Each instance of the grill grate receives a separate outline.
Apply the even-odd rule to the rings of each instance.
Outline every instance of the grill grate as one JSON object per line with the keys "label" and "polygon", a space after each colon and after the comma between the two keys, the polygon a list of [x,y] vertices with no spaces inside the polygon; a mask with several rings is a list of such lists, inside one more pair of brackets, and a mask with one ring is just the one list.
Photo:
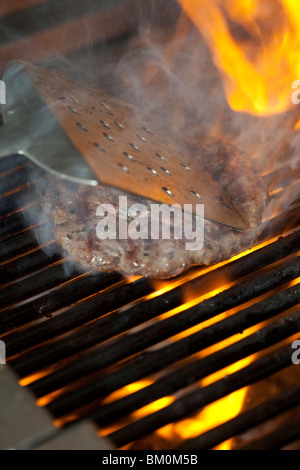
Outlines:
{"label": "grill grate", "polygon": [[[262,244],[258,249],[228,262],[208,268],[195,268],[168,283],[157,285],[144,278],[123,279],[119,274],[83,273],[73,266],[69,258],[62,258],[53,237],[51,226],[40,209],[41,194],[49,182],[48,176],[18,155],[0,160],[1,215],[0,244],[1,259],[0,270],[0,333],[7,346],[8,364],[19,376],[22,384],[34,392],[39,404],[49,410],[58,425],[64,426],[71,422],[91,417],[118,447],[123,447],[153,433],[167,424],[174,423],[191,416],[204,407],[242,388],[266,379],[281,371],[296,368],[291,361],[291,342],[300,329],[300,314],[297,310],[300,297],[300,258],[299,205],[295,205],[272,221],[272,240],[265,241],[270,238],[268,225],[262,228],[259,240]],[[181,444],[182,449],[210,448],[298,405],[300,400],[300,388],[291,387],[223,424]],[[204,386],[198,385],[202,380],[236,362],[254,355],[254,361],[237,371]],[[174,398],[172,403],[139,419],[134,416],[134,412],[168,395]],[[259,448],[279,447],[287,443],[286,433],[280,440],[280,432],[273,429],[274,441],[265,436],[252,445]],[[140,380],[146,380],[148,385],[125,396],[114,397],[113,393]],[[237,337],[236,341],[218,350],[208,349],[227,339]],[[288,436],[288,442],[300,436],[296,422]],[[178,445],[177,441],[168,443],[170,448]]]}
{"label": "grill grate", "polygon": [[[191,450],[195,449],[202,450],[206,450],[214,447],[225,439],[228,439],[235,435],[240,434],[250,428],[260,424],[269,419],[295,406],[300,404],[300,388],[296,388],[285,393],[279,395],[266,403],[262,404],[247,412],[241,414],[237,417],[210,431],[197,438],[191,440],[186,444],[181,446],[181,450]],[[286,438],[286,433],[282,439],[283,434],[281,431],[281,440],[277,444],[277,448],[287,442],[290,442],[294,436],[289,436]],[[264,445],[263,449],[266,450],[268,446]],[[272,444],[274,445],[274,440],[272,440]],[[296,432],[295,437],[298,437]]]}

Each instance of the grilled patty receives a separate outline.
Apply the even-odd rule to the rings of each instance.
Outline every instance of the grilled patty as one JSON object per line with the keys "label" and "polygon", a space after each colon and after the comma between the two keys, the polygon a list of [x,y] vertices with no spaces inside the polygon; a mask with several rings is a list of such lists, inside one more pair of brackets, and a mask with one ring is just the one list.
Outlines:
{"label": "grilled patty", "polygon": [[[86,268],[91,268],[107,272],[118,271],[126,275],[140,275],[152,278],[163,279],[178,275],[192,265],[212,264],[226,259],[250,247],[253,242],[253,234],[261,220],[264,202],[264,192],[258,176],[246,156],[242,154],[235,148],[217,139],[196,139],[187,145],[187,154],[200,159],[205,170],[217,181],[233,204],[248,223],[250,229],[243,232],[205,219],[204,247],[197,251],[186,250],[186,239],[141,239],[135,240],[131,239],[101,240],[97,237],[96,228],[101,219],[96,214],[99,204],[111,204],[116,208],[118,225],[119,195],[127,195],[129,208],[132,204],[143,204],[149,210],[153,201],[123,193],[119,190],[104,186],[91,187],[55,179],[50,185],[44,197],[44,210],[53,221],[55,237],[60,246],[69,253],[75,262]],[[132,218],[128,217],[128,224],[132,223]]]}

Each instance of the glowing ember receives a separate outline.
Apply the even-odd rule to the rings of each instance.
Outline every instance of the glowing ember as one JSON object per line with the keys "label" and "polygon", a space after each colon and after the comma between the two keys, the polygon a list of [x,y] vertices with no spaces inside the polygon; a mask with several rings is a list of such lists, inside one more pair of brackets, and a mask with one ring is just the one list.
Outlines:
{"label": "glowing ember", "polygon": [[261,115],[268,115],[283,112],[292,107],[292,83],[300,77],[300,18],[298,14],[298,4],[297,0],[233,0],[178,0],[186,13],[193,21],[203,36],[211,51],[215,63],[223,75],[224,87],[229,104],[235,110]]}

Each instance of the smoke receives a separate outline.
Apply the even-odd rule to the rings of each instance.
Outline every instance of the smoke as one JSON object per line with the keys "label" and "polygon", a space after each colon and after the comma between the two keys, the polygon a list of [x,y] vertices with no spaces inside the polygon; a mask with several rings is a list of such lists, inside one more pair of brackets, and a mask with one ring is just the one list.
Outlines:
{"label": "smoke", "polygon": [[[125,27],[119,39],[103,42],[103,38],[109,39],[109,34],[95,35],[94,28],[86,18],[81,21],[80,41],[74,41],[74,51],[71,43],[65,44],[67,30],[62,28],[51,44],[44,42],[38,43],[36,38],[24,35],[10,26],[1,25],[2,42],[10,39],[12,46],[10,54],[17,50],[16,44],[23,48],[23,58],[38,63],[44,67],[81,83],[83,87],[96,88],[133,105],[147,125],[161,134],[181,149],[183,144],[188,145],[196,139],[209,136],[219,138],[235,147],[244,154],[261,175],[274,173],[274,177],[268,183],[274,191],[280,189],[280,176],[282,167],[292,170],[289,175],[288,190],[283,189],[267,200],[264,219],[270,218],[280,210],[285,210],[299,198],[298,172],[299,158],[297,152],[299,136],[293,129],[298,119],[300,110],[295,106],[288,112],[268,117],[261,117],[234,111],[229,106],[224,93],[224,87],[221,74],[214,64],[211,54],[202,36],[190,20],[172,7],[178,6],[176,0],[167,2],[157,1],[146,1],[150,8],[146,15],[137,2],[130,2],[131,6],[135,5],[135,10],[128,10],[127,16],[136,15],[137,32],[129,34]],[[38,113],[32,125],[24,120],[24,126],[18,130],[18,140],[21,135],[23,150],[28,144],[28,133],[33,140],[45,133],[45,127],[35,124],[40,121]],[[27,101],[25,89],[21,105],[31,113],[31,103]],[[54,123],[49,121],[44,125],[50,130]],[[19,84],[11,77],[15,90]],[[43,145],[55,145],[45,139]],[[7,55],[3,54],[1,64],[5,62]],[[43,241],[50,236],[43,234]],[[93,42],[98,37],[99,44]],[[111,15],[110,21],[115,21]]]}
{"label": "smoke", "polygon": [[[175,30],[144,28],[128,43],[128,52],[115,66],[113,83],[111,91],[125,101],[131,102],[138,110],[142,110],[150,125],[178,144],[179,149],[183,143],[188,143],[196,138],[211,136],[219,138],[237,148],[242,152],[261,176],[274,173],[273,179],[269,179],[268,193],[272,193],[277,183],[277,194],[266,201],[264,217],[265,220],[285,210],[297,201],[300,195],[299,180],[299,172],[295,171],[300,165],[300,158],[298,150],[300,133],[294,130],[300,115],[300,107],[292,104],[292,95],[293,91],[291,82],[291,105],[288,111],[268,116],[260,116],[232,110],[225,97],[223,78],[220,72],[215,66],[210,52],[201,35],[188,18],[182,15]],[[282,169],[289,172],[289,177],[281,182]],[[266,179],[261,180],[266,185]]]}

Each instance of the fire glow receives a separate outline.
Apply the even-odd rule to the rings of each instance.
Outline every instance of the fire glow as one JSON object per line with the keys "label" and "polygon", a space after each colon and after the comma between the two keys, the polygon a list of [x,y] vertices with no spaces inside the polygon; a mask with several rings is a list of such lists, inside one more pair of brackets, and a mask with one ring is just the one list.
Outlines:
{"label": "fire glow", "polygon": [[298,2],[294,0],[275,0],[271,2],[264,0],[178,0],[186,14],[190,17],[203,36],[210,49],[213,58],[223,77],[223,82],[228,102],[234,110],[260,115],[270,115],[286,111],[292,107],[291,94],[292,83],[300,77],[300,19],[298,13]]}
{"label": "fire glow", "polygon": [[[296,0],[276,0],[269,2],[262,0],[187,0],[178,0],[186,14],[190,17],[201,33],[209,46],[213,58],[221,73],[228,102],[233,110],[261,116],[269,116],[289,110],[292,106],[291,97],[291,85],[300,75],[300,32],[300,20],[295,14]],[[182,440],[190,439],[232,418],[241,412],[248,389],[246,387],[206,407],[194,416],[158,429],[155,434],[165,441],[171,442],[175,445]],[[154,291],[145,298],[148,300],[160,296],[192,279],[199,278],[213,270],[244,257],[248,254],[272,243],[275,239],[266,242],[217,265],[212,266],[186,274],[174,281],[154,282]],[[185,292],[185,298],[180,306],[161,315],[158,320],[165,319],[185,311],[207,299],[213,298],[233,284],[230,279],[224,278],[212,289],[201,295],[197,292]],[[131,417],[134,422],[174,403],[177,397],[173,395],[164,397],[133,412]],[[205,387],[228,375],[237,371],[253,361],[256,356],[250,356],[202,380],[196,386]],[[110,404],[121,398],[134,393],[154,383],[153,378],[135,382],[108,396],[103,404]],[[169,340],[175,342],[195,333],[226,317],[227,313],[183,331]],[[195,359],[207,356],[237,341],[238,337],[234,336],[194,355]],[[62,390],[38,400],[38,406],[45,406],[61,394]],[[40,375],[28,377],[20,381],[21,385],[26,386],[47,374],[42,372]],[[108,427],[101,430],[100,435],[106,436],[119,427]],[[61,421],[61,426],[78,418],[74,413]],[[231,442],[225,442],[220,449],[231,449]],[[232,31],[237,27],[241,37],[237,39]],[[253,333],[258,327],[247,330],[246,335]],[[283,188],[274,188],[273,194],[279,193]],[[299,278],[292,282],[291,286],[299,283]],[[134,277],[127,282],[133,282],[138,278]],[[280,77],[275,74],[280,69]],[[238,308],[229,313],[237,313]],[[273,20],[265,21],[269,17]],[[55,425],[60,425],[58,420]]]}
{"label": "fire glow", "polygon": [[[261,116],[269,116],[289,110],[292,106],[291,87],[296,78],[300,76],[300,19],[295,13],[297,5],[296,0],[285,0],[270,2],[258,0],[210,0],[178,0],[184,11],[197,27],[208,45],[214,61],[221,73],[227,100],[233,110]],[[166,440],[190,439],[235,416],[241,412],[248,389],[248,386],[207,407],[195,416],[177,423],[168,425],[157,431],[157,435]],[[250,364],[255,359],[255,355],[246,358],[202,381],[199,386],[203,387]],[[175,342],[217,320],[213,320],[192,328],[173,338]],[[195,296],[188,299],[175,313],[182,311],[204,299]],[[231,338],[219,344],[217,348],[227,346],[238,339]],[[218,449],[230,449],[232,445],[231,440],[222,444]],[[233,34],[233,23],[241,35],[236,39]],[[156,409],[154,405],[146,407],[147,413],[151,413]],[[164,285],[157,285],[157,293],[168,288]],[[217,288],[207,296],[212,297],[223,289]],[[257,327],[248,330],[247,335],[254,333]],[[214,352],[217,346],[208,349],[207,354]],[[172,315],[169,311],[164,317]],[[244,257],[244,253],[235,258]],[[139,419],[136,414],[132,419]],[[280,74],[275,73],[280,70]]]}

